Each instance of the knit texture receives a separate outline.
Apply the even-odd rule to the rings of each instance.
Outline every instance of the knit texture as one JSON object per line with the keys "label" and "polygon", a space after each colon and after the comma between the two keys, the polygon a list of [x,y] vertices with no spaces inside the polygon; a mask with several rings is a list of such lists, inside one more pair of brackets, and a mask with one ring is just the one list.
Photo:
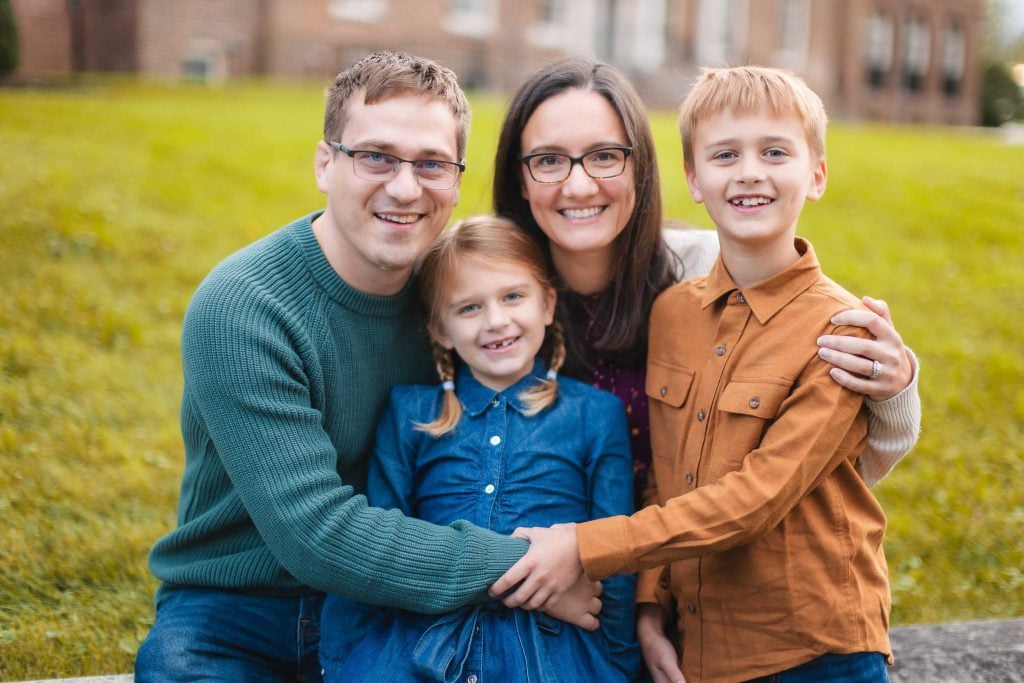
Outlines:
{"label": "knit texture", "polygon": [[149,557],[151,571],[166,583],[234,589],[272,594],[294,594],[314,589],[423,612],[449,611],[474,599],[526,552],[526,543],[461,522],[441,527],[368,506],[362,494],[374,431],[392,385],[435,381],[428,345],[415,311],[412,285],[392,297],[372,296],[353,289],[338,277],[321,251],[311,226],[313,213],[244,248],[218,265],[199,287],[186,313],[181,340],[185,379],[180,420],[186,455],[176,529],[156,543]]}

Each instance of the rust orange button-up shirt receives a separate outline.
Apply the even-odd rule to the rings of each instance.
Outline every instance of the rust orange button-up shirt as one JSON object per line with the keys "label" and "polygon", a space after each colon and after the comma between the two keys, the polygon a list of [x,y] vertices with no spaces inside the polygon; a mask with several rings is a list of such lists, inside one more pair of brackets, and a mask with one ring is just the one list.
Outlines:
{"label": "rust orange button-up shirt", "polygon": [[591,579],[642,570],[637,601],[655,601],[659,582],[672,590],[682,642],[682,668],[688,681],[739,681],[784,670],[826,653],[882,652],[892,657],[887,633],[890,599],[882,540],[886,524],[883,512],[854,467],[867,435],[861,396],[839,386],[828,375],[829,366],[817,357],[816,338],[822,334],[865,334],[858,328],[836,328],[829,319],[860,302],[822,274],[810,244],[797,239],[798,261],[780,274],[742,290],[732,280],[720,259],[709,274],[671,287],[656,300],[652,313],[646,390],[650,400],[654,476],[644,499],[650,505],[630,517],[613,517],[577,525],[582,565]]}

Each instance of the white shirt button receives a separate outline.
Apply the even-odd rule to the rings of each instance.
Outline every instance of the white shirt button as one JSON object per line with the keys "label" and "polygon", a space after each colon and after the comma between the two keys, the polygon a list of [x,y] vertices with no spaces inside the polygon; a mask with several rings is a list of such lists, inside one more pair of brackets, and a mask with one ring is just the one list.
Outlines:
{"label": "white shirt button", "polygon": [[490,494],[492,494],[495,490],[495,486],[492,484],[488,484],[484,489],[485,493]]}
{"label": "white shirt button", "polygon": [[501,437],[497,435],[493,435],[489,440],[489,443],[493,446],[498,446],[501,442]]}

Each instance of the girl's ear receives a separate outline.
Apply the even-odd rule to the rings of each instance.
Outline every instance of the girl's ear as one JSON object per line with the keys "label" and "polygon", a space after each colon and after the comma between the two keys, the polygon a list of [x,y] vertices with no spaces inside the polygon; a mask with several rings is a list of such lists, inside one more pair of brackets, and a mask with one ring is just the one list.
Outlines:
{"label": "girl's ear", "polygon": [[427,323],[428,332],[433,340],[447,350],[451,351],[455,347],[449,336],[446,334],[442,325],[433,321]]}
{"label": "girl's ear", "polygon": [[545,325],[551,325],[554,320],[554,316],[557,300],[557,294],[554,288],[547,288],[544,293],[544,315]]}

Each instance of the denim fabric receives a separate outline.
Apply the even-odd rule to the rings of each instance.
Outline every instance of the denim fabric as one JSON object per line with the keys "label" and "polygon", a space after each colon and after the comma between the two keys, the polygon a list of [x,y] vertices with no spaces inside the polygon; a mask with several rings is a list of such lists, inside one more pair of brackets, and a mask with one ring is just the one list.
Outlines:
{"label": "denim fabric", "polygon": [[290,597],[264,596],[217,589],[182,587],[165,587],[157,606],[156,621],[138,651],[135,663],[135,683],[161,683],[210,681],[285,682],[308,683],[322,680],[317,655],[320,637],[320,616],[324,595],[317,593]]}
{"label": "denim fabric", "polygon": [[825,654],[801,665],[776,674],[756,679],[748,683],[887,683],[888,679],[885,656],[879,652],[849,654]]}
{"label": "denim fabric", "polygon": [[[537,362],[531,375],[501,393],[480,385],[464,367],[458,374],[455,389],[465,411],[454,433],[438,440],[414,429],[414,424],[430,422],[440,413],[441,387],[411,386],[395,388],[377,434],[376,451],[370,467],[368,495],[372,504],[444,525],[460,518],[507,535],[520,526],[544,526],[632,512],[632,469],[623,404],[612,395],[571,379],[559,378],[559,397],[556,404],[535,417],[526,417],[520,393],[546,374],[543,365]],[[479,683],[494,681],[623,681],[633,676],[640,662],[634,637],[633,576],[615,576],[605,581],[600,630],[590,633],[537,613],[508,609],[495,602],[469,606],[442,616],[358,606],[342,597],[330,595],[325,603],[321,655],[326,681],[367,680],[447,681],[475,679]]]}

